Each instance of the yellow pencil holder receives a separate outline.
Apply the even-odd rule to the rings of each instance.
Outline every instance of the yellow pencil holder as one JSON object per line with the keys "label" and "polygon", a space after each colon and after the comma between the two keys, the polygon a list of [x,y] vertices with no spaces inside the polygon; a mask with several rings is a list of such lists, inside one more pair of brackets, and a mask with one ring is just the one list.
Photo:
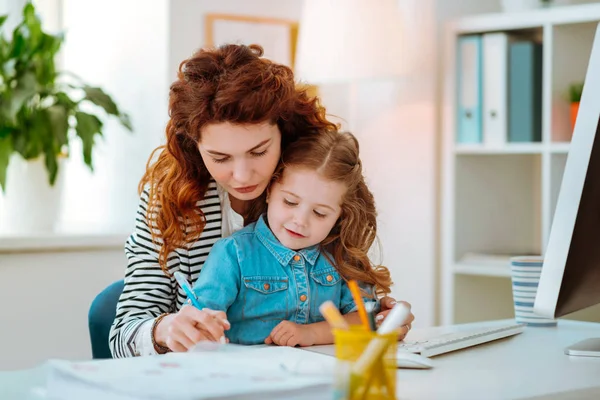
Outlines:
{"label": "yellow pencil holder", "polygon": [[396,357],[398,336],[396,332],[384,335],[379,335],[375,332],[369,331],[361,327],[353,327],[349,330],[334,330],[335,350],[337,360],[338,360],[334,385],[334,399],[339,400],[343,399],[352,400],[361,400],[365,399],[374,400],[395,400],[397,365]]}

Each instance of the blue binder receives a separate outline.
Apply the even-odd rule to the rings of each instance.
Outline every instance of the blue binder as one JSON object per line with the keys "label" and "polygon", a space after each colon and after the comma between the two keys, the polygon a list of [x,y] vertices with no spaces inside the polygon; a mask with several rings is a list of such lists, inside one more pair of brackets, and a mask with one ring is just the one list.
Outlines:
{"label": "blue binder", "polygon": [[543,49],[542,44],[527,41],[510,43],[509,58],[509,97],[508,106],[509,110],[508,133],[508,142],[540,142],[542,134],[542,60]]}
{"label": "blue binder", "polygon": [[456,139],[457,143],[482,143],[482,40],[480,35],[469,35],[458,38],[457,55],[457,114],[457,135]]}

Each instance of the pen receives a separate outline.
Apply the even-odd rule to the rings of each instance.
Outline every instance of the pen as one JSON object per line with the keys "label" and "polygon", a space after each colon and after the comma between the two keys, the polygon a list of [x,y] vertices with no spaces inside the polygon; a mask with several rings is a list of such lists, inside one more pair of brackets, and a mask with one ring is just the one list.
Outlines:
{"label": "pen", "polygon": [[[202,311],[202,308],[189,283],[183,274],[179,271],[173,273],[176,281],[186,294],[188,298],[191,302],[193,306]],[[226,340],[225,335],[218,339],[221,344],[225,344]],[[225,320],[226,323],[229,324],[229,322]]]}
{"label": "pen", "polygon": [[319,306],[319,310],[323,316],[332,327],[336,329],[346,330],[350,328],[347,323],[339,311],[335,306],[332,301],[326,301]]}
{"label": "pen", "polygon": [[197,308],[201,310],[202,308],[189,283],[182,273],[178,271],[173,274],[176,280],[179,285],[183,290],[193,305]]}
{"label": "pen", "polygon": [[368,330],[370,330],[370,328],[367,313],[365,307],[357,282],[353,280],[348,281],[348,286],[350,290],[356,304],[359,316],[364,327]]}

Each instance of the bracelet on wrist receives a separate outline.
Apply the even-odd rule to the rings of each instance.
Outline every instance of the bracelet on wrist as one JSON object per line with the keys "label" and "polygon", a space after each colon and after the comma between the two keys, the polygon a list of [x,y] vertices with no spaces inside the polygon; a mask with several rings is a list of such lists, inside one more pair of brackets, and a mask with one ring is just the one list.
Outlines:
{"label": "bracelet on wrist", "polygon": [[171,351],[168,347],[163,346],[156,342],[155,337],[155,332],[158,325],[165,316],[169,315],[169,313],[163,313],[155,319],[152,325],[151,330],[151,339],[153,346],[155,350],[158,354],[163,354],[167,353]]}

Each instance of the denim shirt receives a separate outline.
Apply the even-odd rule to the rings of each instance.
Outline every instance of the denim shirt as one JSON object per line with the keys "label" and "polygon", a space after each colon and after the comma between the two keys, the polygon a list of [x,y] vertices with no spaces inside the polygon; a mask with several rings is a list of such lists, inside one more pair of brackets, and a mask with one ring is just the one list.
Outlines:
{"label": "denim shirt", "polygon": [[273,234],[267,225],[263,214],[257,222],[250,225],[226,238],[219,240],[213,247],[194,286],[194,290],[201,306],[225,312],[231,325],[226,334],[231,343],[248,344],[261,344],[281,321],[287,320],[300,324],[316,323],[325,320],[319,311],[319,305],[330,299],[343,314],[355,311],[356,306],[346,282],[334,267],[321,252],[318,245],[296,251],[284,247]]}

